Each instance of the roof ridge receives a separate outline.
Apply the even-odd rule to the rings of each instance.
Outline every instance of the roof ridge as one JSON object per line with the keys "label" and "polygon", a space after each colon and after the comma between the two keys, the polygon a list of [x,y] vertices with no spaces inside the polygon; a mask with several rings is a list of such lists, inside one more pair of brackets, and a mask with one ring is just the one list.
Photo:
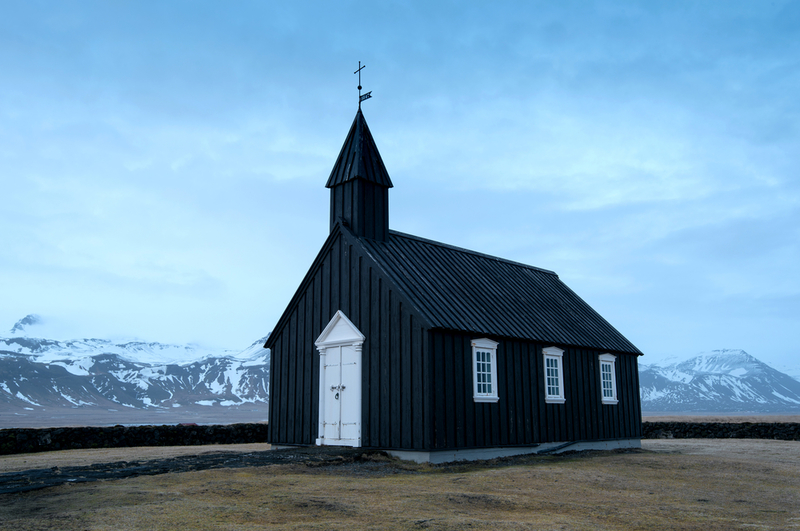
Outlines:
{"label": "roof ridge", "polygon": [[390,229],[388,234],[413,240],[464,253],[479,257],[493,260],[504,263],[553,275],[558,279],[558,275],[553,271],[510,260],[460,247],[413,235]]}

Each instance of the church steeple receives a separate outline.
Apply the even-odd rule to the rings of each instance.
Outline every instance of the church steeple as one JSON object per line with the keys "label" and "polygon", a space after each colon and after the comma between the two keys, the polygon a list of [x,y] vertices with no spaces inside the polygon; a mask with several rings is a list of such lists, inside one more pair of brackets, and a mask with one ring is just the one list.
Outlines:
{"label": "church steeple", "polygon": [[357,236],[381,240],[387,240],[389,227],[388,218],[388,191],[393,185],[359,106],[355,118],[325,187],[331,188],[331,213],[330,223],[331,231],[340,218],[345,221]]}

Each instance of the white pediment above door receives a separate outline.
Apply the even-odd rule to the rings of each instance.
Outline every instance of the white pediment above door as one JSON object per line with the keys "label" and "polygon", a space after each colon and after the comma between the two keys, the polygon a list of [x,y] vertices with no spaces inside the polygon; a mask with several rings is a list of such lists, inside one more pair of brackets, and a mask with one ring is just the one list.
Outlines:
{"label": "white pediment above door", "polygon": [[365,337],[345,315],[341,310],[338,310],[327,326],[326,326],[315,343],[318,349],[324,349],[328,347],[347,344],[349,345],[360,344],[364,342]]}

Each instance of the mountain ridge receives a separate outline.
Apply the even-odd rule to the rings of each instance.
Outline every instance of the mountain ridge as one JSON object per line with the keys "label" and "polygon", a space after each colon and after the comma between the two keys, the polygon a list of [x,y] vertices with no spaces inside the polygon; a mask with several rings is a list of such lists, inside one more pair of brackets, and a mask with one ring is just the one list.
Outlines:
{"label": "mountain ridge", "polygon": [[642,411],[649,412],[692,413],[800,413],[800,381],[771,367],[743,350],[737,349],[721,349],[703,353],[665,365],[657,364],[640,364],[639,370]]}
{"label": "mountain ridge", "polygon": [[242,351],[206,349],[195,345],[174,345],[134,340],[121,342],[99,339],[55,340],[22,336],[0,338],[0,406],[9,411],[24,411],[23,415],[35,415],[38,410],[51,412],[60,408],[80,408],[107,411],[140,410],[163,410],[217,406],[267,405],[269,385],[269,351],[262,348],[266,338],[259,338]]}

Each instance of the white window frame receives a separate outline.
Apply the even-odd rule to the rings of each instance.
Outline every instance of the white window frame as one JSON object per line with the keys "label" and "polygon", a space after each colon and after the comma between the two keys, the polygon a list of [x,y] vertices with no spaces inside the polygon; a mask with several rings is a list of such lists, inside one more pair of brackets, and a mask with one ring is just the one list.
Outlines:
{"label": "white window frame", "polygon": [[[602,403],[612,405],[618,404],[616,376],[616,356],[608,353],[599,355],[600,379],[600,387]],[[606,389],[604,386],[603,369],[604,365],[610,368],[610,372],[611,396],[606,396]]]}
{"label": "white window frame", "polygon": [[[471,340],[472,352],[473,394],[474,402],[490,402],[495,403],[499,401],[498,391],[497,370],[497,346],[499,343],[486,338]],[[489,358],[488,363],[489,371],[485,371],[479,372],[478,358],[479,352],[488,354]],[[479,393],[479,384],[489,385],[489,392],[483,391]],[[488,376],[488,382],[479,382],[479,374]],[[482,361],[481,364],[486,364],[486,361]]]}
{"label": "white window frame", "polygon": [[[564,385],[563,350],[556,347],[548,347],[543,349],[543,379],[545,394],[545,402],[550,403],[563,404],[566,402]],[[558,393],[556,394],[549,392],[552,386],[548,385],[548,360],[554,361],[556,366],[557,374]]]}

